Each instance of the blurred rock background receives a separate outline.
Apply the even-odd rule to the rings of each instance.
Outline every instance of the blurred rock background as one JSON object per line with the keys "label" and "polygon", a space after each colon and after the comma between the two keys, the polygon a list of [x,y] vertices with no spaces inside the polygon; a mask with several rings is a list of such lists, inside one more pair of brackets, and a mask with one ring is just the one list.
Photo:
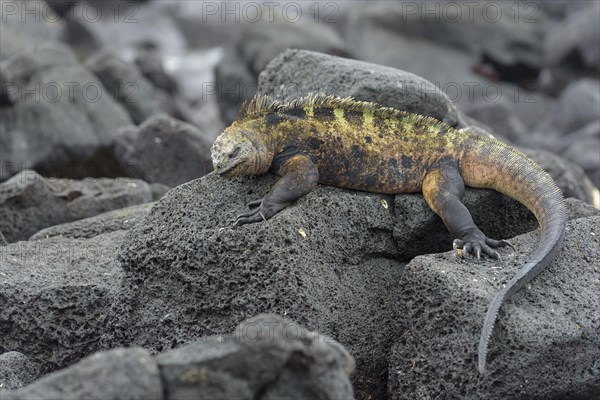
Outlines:
{"label": "blurred rock background", "polygon": [[[522,147],[548,150],[581,167],[596,186],[600,186],[600,97],[599,2],[550,0],[502,2],[408,1],[342,1],[284,3],[189,1],[2,1],[1,86],[2,139],[0,180],[6,180],[21,169],[32,169],[43,175],[69,178],[130,176],[173,186],[173,181],[141,170],[148,164],[135,157],[136,169],[115,148],[139,146],[143,136],[125,138],[123,127],[158,122],[150,118],[160,113],[191,124],[188,141],[197,141],[196,152],[204,152],[221,130],[235,119],[242,103],[256,93],[259,74],[275,56],[287,48],[306,49],[397,68],[421,76],[443,91],[465,116],[473,118],[500,137]],[[181,168],[186,178],[202,176],[211,170],[204,153],[193,156],[198,163],[183,162]],[[156,152],[161,152],[169,143],[156,139]],[[172,154],[162,161],[178,164]]]}
{"label": "blurred rock background", "polygon": [[[285,390],[311,399],[321,396],[369,398],[461,397],[504,398],[584,397],[598,391],[598,374],[587,366],[599,357],[598,237],[600,220],[591,204],[600,204],[600,3],[594,0],[434,1],[302,1],[294,2],[81,0],[77,1],[0,0],[0,234],[0,389],[19,389],[45,374],[71,365],[94,352],[121,346],[146,347],[97,355],[7,397],[100,395],[119,398],[119,390],[90,380],[90,386],[48,392],[62,382],[77,382],[112,368],[129,395],[168,397],[186,394],[205,378],[235,392],[207,392],[206,398],[229,395],[276,399]],[[269,231],[258,225],[240,230],[227,229],[235,213],[273,184],[271,175],[235,183],[206,175],[211,171],[210,144],[237,116],[242,103],[258,93],[282,99],[310,93],[321,92],[354,97],[433,116],[452,125],[494,135],[521,148],[553,176],[567,198],[570,219],[567,238],[571,251],[562,253],[552,272],[510,310],[509,333],[502,332],[497,368],[483,384],[477,378],[470,352],[497,270],[485,265],[473,276],[472,266],[447,254],[418,256],[449,249],[450,237],[419,195],[383,196],[320,187],[271,224]],[[339,341],[324,347],[310,344],[313,333],[305,333],[300,344],[258,347],[287,366],[258,373],[235,365],[254,359],[254,346],[241,349],[230,366],[224,354],[218,356],[219,374],[203,376],[221,336],[213,336],[190,356],[184,351],[164,353],[204,337],[232,332],[241,321],[263,312],[276,312]],[[484,230],[506,238],[530,231],[537,225],[528,211],[495,192],[467,191],[466,201]],[[457,340],[464,359],[436,332],[459,324]],[[536,351],[515,362],[514,340],[536,341]],[[431,317],[439,295],[454,293],[441,319]],[[535,241],[531,233],[514,239],[521,258]],[[351,389],[347,379],[354,364],[341,345],[357,360]],[[547,296],[554,299],[552,309],[538,307]],[[437,279],[440,272],[453,271],[453,279]],[[307,377],[318,384],[292,387]],[[563,364],[571,356],[574,364],[566,373]],[[233,351],[236,345],[226,342],[221,349]],[[189,367],[195,375],[177,375]]]}

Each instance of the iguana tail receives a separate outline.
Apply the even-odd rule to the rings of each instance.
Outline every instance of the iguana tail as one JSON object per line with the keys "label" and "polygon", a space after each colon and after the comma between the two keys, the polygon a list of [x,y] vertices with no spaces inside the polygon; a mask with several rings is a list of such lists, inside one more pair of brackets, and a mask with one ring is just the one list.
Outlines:
{"label": "iguana tail", "polygon": [[483,136],[468,136],[460,160],[460,169],[463,180],[467,186],[493,189],[515,199],[525,205],[535,216],[540,226],[540,241],[530,259],[492,300],[486,314],[479,343],[478,366],[480,373],[484,372],[489,342],[499,310],[503,303],[529,282],[550,264],[562,245],[566,221],[566,212],[562,194],[552,178],[538,165],[523,153],[494,139]]}

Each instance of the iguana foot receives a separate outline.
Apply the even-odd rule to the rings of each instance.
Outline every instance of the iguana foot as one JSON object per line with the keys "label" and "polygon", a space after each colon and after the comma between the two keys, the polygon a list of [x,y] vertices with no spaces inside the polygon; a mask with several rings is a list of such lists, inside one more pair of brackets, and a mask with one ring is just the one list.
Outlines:
{"label": "iguana foot", "polygon": [[463,256],[470,253],[474,254],[480,260],[482,252],[488,256],[495,259],[500,260],[502,256],[496,251],[492,249],[499,248],[508,246],[515,250],[514,246],[509,242],[505,240],[496,240],[488,238],[482,233],[477,233],[473,234],[469,234],[462,239],[455,239],[453,242],[453,248],[458,253],[458,249],[462,250],[461,255]]}
{"label": "iguana foot", "polygon": [[265,196],[265,198],[252,201],[253,202],[248,203],[248,208],[255,208],[249,212],[238,215],[234,226],[238,226],[257,222],[266,221],[283,209],[287,207],[287,204],[279,204],[269,200]]}

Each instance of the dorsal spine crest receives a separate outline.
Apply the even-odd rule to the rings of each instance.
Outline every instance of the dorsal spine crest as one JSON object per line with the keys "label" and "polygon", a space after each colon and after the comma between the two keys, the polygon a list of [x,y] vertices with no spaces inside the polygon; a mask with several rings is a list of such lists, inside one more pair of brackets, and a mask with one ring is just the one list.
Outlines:
{"label": "dorsal spine crest", "polygon": [[[256,95],[249,103],[243,102],[239,120],[246,119],[259,118],[269,113],[286,113],[286,111],[301,110],[329,109],[333,110],[338,109],[342,109],[345,113],[350,112],[356,112],[368,115],[370,118],[377,117],[384,119],[396,119],[405,123],[412,124],[422,124],[427,125],[430,129],[434,128],[445,129],[452,129],[450,126],[434,118],[404,111],[389,107],[384,107],[375,103],[355,100],[352,96],[343,98],[331,95],[323,94],[310,94],[295,99],[280,101],[272,100],[268,95]],[[314,116],[313,112],[306,112],[307,116]]]}

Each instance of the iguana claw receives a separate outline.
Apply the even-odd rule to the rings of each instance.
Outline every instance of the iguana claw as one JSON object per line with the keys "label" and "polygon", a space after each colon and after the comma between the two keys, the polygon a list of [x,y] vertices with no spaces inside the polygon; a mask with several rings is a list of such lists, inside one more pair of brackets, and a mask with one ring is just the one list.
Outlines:
{"label": "iguana claw", "polygon": [[491,246],[496,248],[500,247],[504,247],[509,246],[512,250],[513,254],[516,253],[516,248],[509,241],[505,240],[495,240],[487,238],[486,239],[486,243]]}
{"label": "iguana claw", "polygon": [[484,236],[482,237],[467,237],[464,239],[455,239],[453,242],[453,250],[458,253],[458,249],[462,249],[461,255],[464,259],[465,254],[472,253],[476,256],[478,260],[481,259],[482,253],[494,259],[501,260],[501,257],[499,253],[492,249],[508,246],[515,250],[514,246],[509,242],[505,240],[494,240]]}
{"label": "iguana claw", "polygon": [[248,203],[248,207],[253,209],[251,211],[238,215],[234,224],[234,227],[242,225],[264,221],[265,222],[272,217],[278,212],[283,209],[286,205],[273,202],[266,198],[258,199]]}
{"label": "iguana claw", "polygon": [[247,204],[248,207],[251,208],[259,207],[263,200],[264,199],[259,199],[252,201]]}

